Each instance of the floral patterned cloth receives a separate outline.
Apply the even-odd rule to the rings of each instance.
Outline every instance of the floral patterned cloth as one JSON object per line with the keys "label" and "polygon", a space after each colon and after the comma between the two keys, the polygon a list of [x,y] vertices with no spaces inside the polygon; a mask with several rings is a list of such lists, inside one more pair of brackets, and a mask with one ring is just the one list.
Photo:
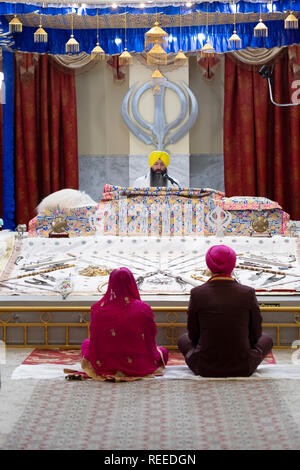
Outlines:
{"label": "floral patterned cloth", "polygon": [[[224,235],[240,236],[251,235],[253,231],[252,223],[257,216],[263,216],[267,221],[269,235],[279,234],[283,235],[287,234],[290,215],[283,211],[278,203],[263,197],[225,197],[224,193],[208,188],[126,188],[105,184],[102,199],[96,207],[85,207],[73,209],[55,210],[45,210],[29,222],[29,235],[48,237],[52,229],[52,223],[57,215],[65,218],[67,222],[67,234],[71,237],[93,235],[97,232],[103,235],[132,236],[139,235],[150,236],[181,236],[190,235],[205,236],[217,234],[216,224],[211,224],[209,219],[213,219],[215,210],[219,209],[224,220]],[[231,220],[225,225],[226,218]]]}

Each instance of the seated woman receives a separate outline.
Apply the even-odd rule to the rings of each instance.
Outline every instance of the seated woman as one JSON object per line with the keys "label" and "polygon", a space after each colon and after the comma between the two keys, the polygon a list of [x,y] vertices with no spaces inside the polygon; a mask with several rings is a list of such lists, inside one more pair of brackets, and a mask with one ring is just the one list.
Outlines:
{"label": "seated woman", "polygon": [[134,380],[146,376],[161,375],[168,359],[168,353],[165,348],[157,346],[156,341],[157,330],[153,313],[149,305],[141,301],[137,285],[133,275],[129,269],[122,267],[111,272],[109,279],[107,291],[103,298],[91,306],[90,338],[85,340],[81,346],[82,361],[81,365],[86,374],[96,380]]}
{"label": "seated woman", "polygon": [[238,283],[231,275],[236,263],[236,253],[230,247],[223,245],[217,245],[211,247],[206,254],[206,264],[212,274],[211,278],[205,283],[191,290],[187,322],[187,332],[179,338],[178,345],[185,358],[186,363],[195,374],[207,377],[223,377],[250,376],[271,350],[273,342],[270,336],[262,332],[262,319],[258,302],[253,288]]}

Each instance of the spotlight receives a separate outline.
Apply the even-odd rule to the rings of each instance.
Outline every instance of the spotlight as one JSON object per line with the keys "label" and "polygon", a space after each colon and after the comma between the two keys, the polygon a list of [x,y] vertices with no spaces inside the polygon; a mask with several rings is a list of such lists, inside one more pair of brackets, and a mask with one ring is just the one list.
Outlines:
{"label": "spotlight", "polygon": [[264,65],[260,68],[259,73],[263,78],[267,78],[268,79],[272,78],[274,68],[274,64],[270,65]]}
{"label": "spotlight", "polygon": [[262,77],[267,79],[268,81],[269,92],[270,100],[271,101],[273,105],[280,107],[285,107],[296,106],[300,104],[300,102],[286,103],[278,103],[274,101],[272,92],[273,72],[274,68],[274,64],[270,64],[272,65],[264,65],[260,68],[258,72]]}

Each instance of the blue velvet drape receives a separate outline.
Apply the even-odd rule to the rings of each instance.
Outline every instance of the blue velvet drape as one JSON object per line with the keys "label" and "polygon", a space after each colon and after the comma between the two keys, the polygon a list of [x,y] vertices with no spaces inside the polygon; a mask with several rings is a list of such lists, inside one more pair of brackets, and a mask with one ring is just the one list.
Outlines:
{"label": "blue velvet drape", "polygon": [[[260,47],[271,48],[276,46],[279,47],[300,42],[300,29],[290,30],[285,30],[283,21],[273,21],[266,22],[268,29],[268,38],[255,38],[253,30],[255,25],[254,23],[242,23],[237,25],[237,33],[240,37],[242,41],[242,48],[251,47]],[[47,30],[48,36],[48,43],[44,44],[34,43],[34,33],[37,28],[23,27],[23,33],[14,33],[15,48],[22,51],[57,54],[65,54],[65,45],[70,37],[70,31],[66,30],[52,29]],[[164,29],[169,35],[167,52],[177,52],[180,48],[186,51],[192,51],[201,50],[207,39],[206,26],[193,26],[181,28],[181,45],[180,42],[180,29],[177,27]],[[100,34],[100,44],[106,53],[111,55],[120,53],[124,50],[125,44],[124,29],[101,29]],[[231,50],[228,46],[228,40],[233,32],[233,24],[227,25],[211,25],[208,29],[208,34],[210,41],[218,53],[223,53]],[[144,49],[144,44],[146,29],[141,29],[129,29],[126,34],[127,44],[128,51],[142,52]],[[80,52],[84,51],[90,53],[96,43],[96,30],[83,30],[79,29],[74,32],[74,36],[80,45]]]}
{"label": "blue velvet drape", "polygon": [[5,104],[3,104],[3,189],[3,215],[4,229],[9,229],[13,230],[15,227],[15,205],[14,172],[14,72],[13,53],[3,50],[3,70],[5,78]]}

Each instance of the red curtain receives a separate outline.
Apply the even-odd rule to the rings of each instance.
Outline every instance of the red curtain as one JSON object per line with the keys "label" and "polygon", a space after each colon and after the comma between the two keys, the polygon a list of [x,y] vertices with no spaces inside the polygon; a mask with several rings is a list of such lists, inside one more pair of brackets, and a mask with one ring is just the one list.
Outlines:
{"label": "red curtain", "polygon": [[115,56],[111,56],[107,61],[107,64],[112,68],[113,72],[114,78],[116,81],[120,81],[124,80],[125,76],[125,69],[124,65],[123,67],[119,65],[119,55],[113,55]]}
{"label": "red curtain", "polygon": [[[231,58],[229,54],[225,54],[224,116],[224,166],[225,192],[228,197],[237,195],[266,197],[279,203],[285,211],[289,213],[293,220],[300,220],[300,161],[299,157],[300,141],[300,106],[286,107],[279,107],[272,104],[269,97],[268,80],[257,73],[261,66],[246,66]],[[272,92],[274,101],[278,103],[291,103],[293,91],[292,84],[295,78],[289,57],[289,49],[285,48],[279,58],[274,64]]]}
{"label": "red curtain", "polygon": [[75,78],[73,73],[66,73],[56,68],[46,55],[23,53],[15,53],[15,179],[16,223],[26,223],[35,216],[35,208],[44,197],[51,193],[64,188],[78,189],[78,155],[76,101]]}

